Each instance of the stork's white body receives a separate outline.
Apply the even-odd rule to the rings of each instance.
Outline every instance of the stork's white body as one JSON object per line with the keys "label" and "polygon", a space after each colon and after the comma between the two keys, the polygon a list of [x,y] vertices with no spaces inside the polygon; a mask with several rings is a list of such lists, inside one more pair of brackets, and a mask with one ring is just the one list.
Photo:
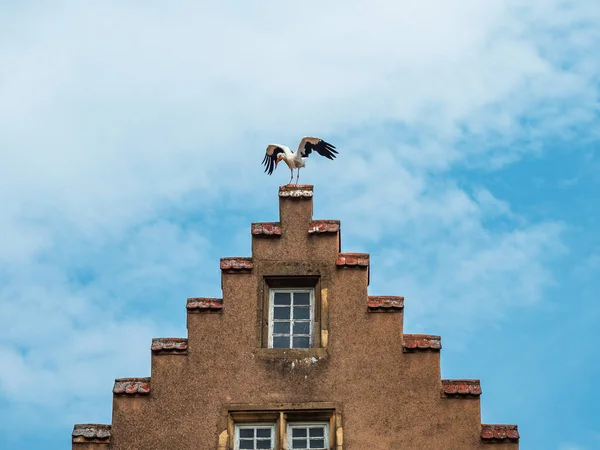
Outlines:
{"label": "stork's white body", "polygon": [[280,146],[284,151],[284,155],[282,159],[292,171],[295,169],[304,168],[305,164],[306,158],[301,156],[301,149],[299,148],[296,152],[292,152],[288,147],[280,145]]}

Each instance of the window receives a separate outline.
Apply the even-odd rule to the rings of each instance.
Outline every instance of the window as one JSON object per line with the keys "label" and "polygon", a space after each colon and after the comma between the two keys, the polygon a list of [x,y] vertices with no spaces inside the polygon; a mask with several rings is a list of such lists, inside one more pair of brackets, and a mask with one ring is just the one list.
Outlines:
{"label": "window", "polygon": [[246,424],[244,425],[237,425],[235,431],[235,444],[234,449],[237,450],[250,449],[254,450],[259,449],[275,449],[275,424]]}
{"label": "window", "polygon": [[309,449],[325,450],[329,449],[329,442],[328,423],[288,423],[287,436],[287,444],[289,449],[300,449],[304,450]]}
{"label": "window", "polygon": [[315,301],[314,300],[314,289],[270,289],[269,304],[269,348],[309,348],[313,347]]}

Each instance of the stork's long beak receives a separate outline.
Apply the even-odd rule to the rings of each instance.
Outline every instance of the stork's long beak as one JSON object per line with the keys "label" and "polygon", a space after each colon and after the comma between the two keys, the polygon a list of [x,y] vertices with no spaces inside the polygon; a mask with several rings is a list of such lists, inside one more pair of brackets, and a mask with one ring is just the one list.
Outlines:
{"label": "stork's long beak", "polygon": [[275,162],[275,167],[276,169],[280,161],[278,158]]}

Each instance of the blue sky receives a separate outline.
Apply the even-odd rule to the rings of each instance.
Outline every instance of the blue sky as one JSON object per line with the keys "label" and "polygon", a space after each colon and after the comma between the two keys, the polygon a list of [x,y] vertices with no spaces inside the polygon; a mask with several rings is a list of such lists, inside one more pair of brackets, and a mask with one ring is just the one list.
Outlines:
{"label": "blue sky", "polygon": [[185,336],[185,297],[220,296],[218,257],[250,254],[250,221],[277,220],[276,187],[288,181],[285,169],[266,177],[260,165],[266,145],[273,142],[294,147],[303,135],[316,135],[336,145],[340,153],[334,162],[312,156],[300,181],[315,185],[315,218],[342,220],[343,250],[371,252],[371,294],[406,296],[405,332],[442,334],[442,377],[482,379],[482,422],[519,424],[522,449],[589,450],[600,448],[598,413],[600,290],[600,152],[599,148],[600,12],[596,1],[506,0],[406,1],[399,2],[307,1],[294,7],[277,2],[109,1],[0,2],[0,419],[0,447],[12,449],[65,449],[74,423],[110,423],[113,378],[149,375],[151,337]]}

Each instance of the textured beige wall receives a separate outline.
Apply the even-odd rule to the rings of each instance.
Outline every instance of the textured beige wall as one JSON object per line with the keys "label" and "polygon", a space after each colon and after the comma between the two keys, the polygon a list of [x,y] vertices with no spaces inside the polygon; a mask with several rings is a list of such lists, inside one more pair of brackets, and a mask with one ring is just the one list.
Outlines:
{"label": "textured beige wall", "polygon": [[[440,353],[435,351],[403,352],[403,313],[369,313],[367,306],[368,271],[364,268],[341,268],[336,266],[339,238],[337,233],[308,235],[312,216],[312,199],[282,198],[280,202],[282,236],[253,236],[253,269],[247,273],[222,273],[223,309],[221,313],[200,314],[188,313],[188,355],[152,355],[151,394],[143,397],[119,396],[114,397],[111,448],[122,450],[214,450],[218,448],[219,438],[227,428],[226,412],[228,404],[332,402],[338,405],[343,419],[343,449],[348,450],[453,450],[490,448],[480,440],[480,398],[446,398],[441,394]],[[328,346],[320,352],[308,351],[317,361],[302,364],[302,352],[271,352],[259,349],[263,276],[294,275],[318,275],[321,289],[327,289],[323,310]],[[491,446],[497,448],[518,449],[518,443]]]}

